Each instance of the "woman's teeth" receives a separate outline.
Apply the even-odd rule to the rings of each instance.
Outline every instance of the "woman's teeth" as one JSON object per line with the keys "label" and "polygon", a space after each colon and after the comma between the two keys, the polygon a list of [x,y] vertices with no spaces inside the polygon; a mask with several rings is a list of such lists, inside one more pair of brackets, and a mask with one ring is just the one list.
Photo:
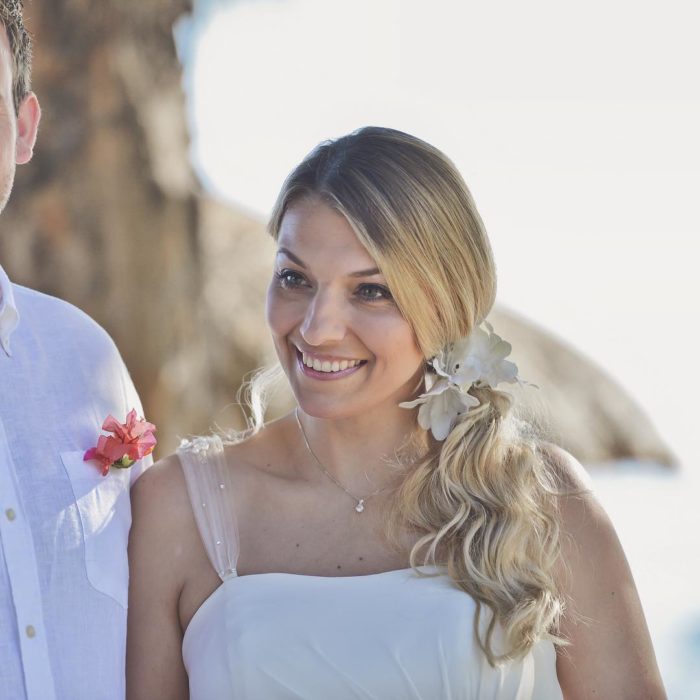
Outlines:
{"label": "woman's teeth", "polygon": [[305,365],[317,371],[324,372],[336,372],[344,370],[348,368],[354,367],[360,364],[362,360],[348,360],[329,362],[331,361],[324,361],[322,362],[317,359],[313,359],[305,353],[302,353],[302,360]]}

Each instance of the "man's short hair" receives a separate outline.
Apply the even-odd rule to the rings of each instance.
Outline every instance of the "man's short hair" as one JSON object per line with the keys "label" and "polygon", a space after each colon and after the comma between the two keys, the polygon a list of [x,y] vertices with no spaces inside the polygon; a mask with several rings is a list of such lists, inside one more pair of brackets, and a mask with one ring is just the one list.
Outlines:
{"label": "man's short hair", "polygon": [[24,98],[31,88],[31,64],[32,54],[31,39],[25,28],[23,18],[23,0],[0,0],[0,25],[4,27],[8,37],[14,63],[13,70],[13,95],[15,110],[19,110],[19,106]]}

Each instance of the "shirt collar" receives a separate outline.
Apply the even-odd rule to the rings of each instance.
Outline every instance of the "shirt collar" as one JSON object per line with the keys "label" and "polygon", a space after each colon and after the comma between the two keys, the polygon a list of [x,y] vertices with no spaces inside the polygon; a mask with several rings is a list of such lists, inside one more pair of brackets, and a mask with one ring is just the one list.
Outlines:
{"label": "shirt collar", "polygon": [[6,355],[11,356],[10,347],[10,336],[16,328],[19,322],[19,314],[15,303],[12,285],[7,275],[0,264],[0,346]]}

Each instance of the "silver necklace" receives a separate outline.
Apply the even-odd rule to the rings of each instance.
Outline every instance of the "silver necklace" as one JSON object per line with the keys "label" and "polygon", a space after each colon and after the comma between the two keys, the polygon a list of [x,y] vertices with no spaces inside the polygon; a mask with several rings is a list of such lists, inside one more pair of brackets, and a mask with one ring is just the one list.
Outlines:
{"label": "silver necklace", "polygon": [[353,494],[335,478],[332,474],[328,472],[311,447],[298,415],[298,407],[295,407],[294,414],[299,428],[307,449],[313,457],[319,467],[330,479],[356,502],[355,511],[359,513],[363,513],[365,506],[365,501],[384,490],[385,489],[379,489],[373,493],[363,498],[359,498]]}

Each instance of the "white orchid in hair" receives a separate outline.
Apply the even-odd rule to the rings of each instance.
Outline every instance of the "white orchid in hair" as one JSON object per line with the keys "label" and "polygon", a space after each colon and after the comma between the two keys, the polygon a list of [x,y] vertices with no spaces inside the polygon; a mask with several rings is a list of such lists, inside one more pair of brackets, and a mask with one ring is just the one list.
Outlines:
{"label": "white orchid in hair", "polygon": [[479,405],[479,400],[468,392],[471,387],[489,386],[495,389],[499,383],[527,383],[517,377],[518,368],[515,364],[505,359],[511,352],[512,346],[495,333],[490,323],[483,321],[486,330],[476,326],[469,336],[447,346],[430,362],[438,377],[426,392],[413,401],[399,403],[402,408],[413,408],[419,405],[418,422],[424,430],[431,430],[436,440],[444,440],[451,430],[458,416]]}

